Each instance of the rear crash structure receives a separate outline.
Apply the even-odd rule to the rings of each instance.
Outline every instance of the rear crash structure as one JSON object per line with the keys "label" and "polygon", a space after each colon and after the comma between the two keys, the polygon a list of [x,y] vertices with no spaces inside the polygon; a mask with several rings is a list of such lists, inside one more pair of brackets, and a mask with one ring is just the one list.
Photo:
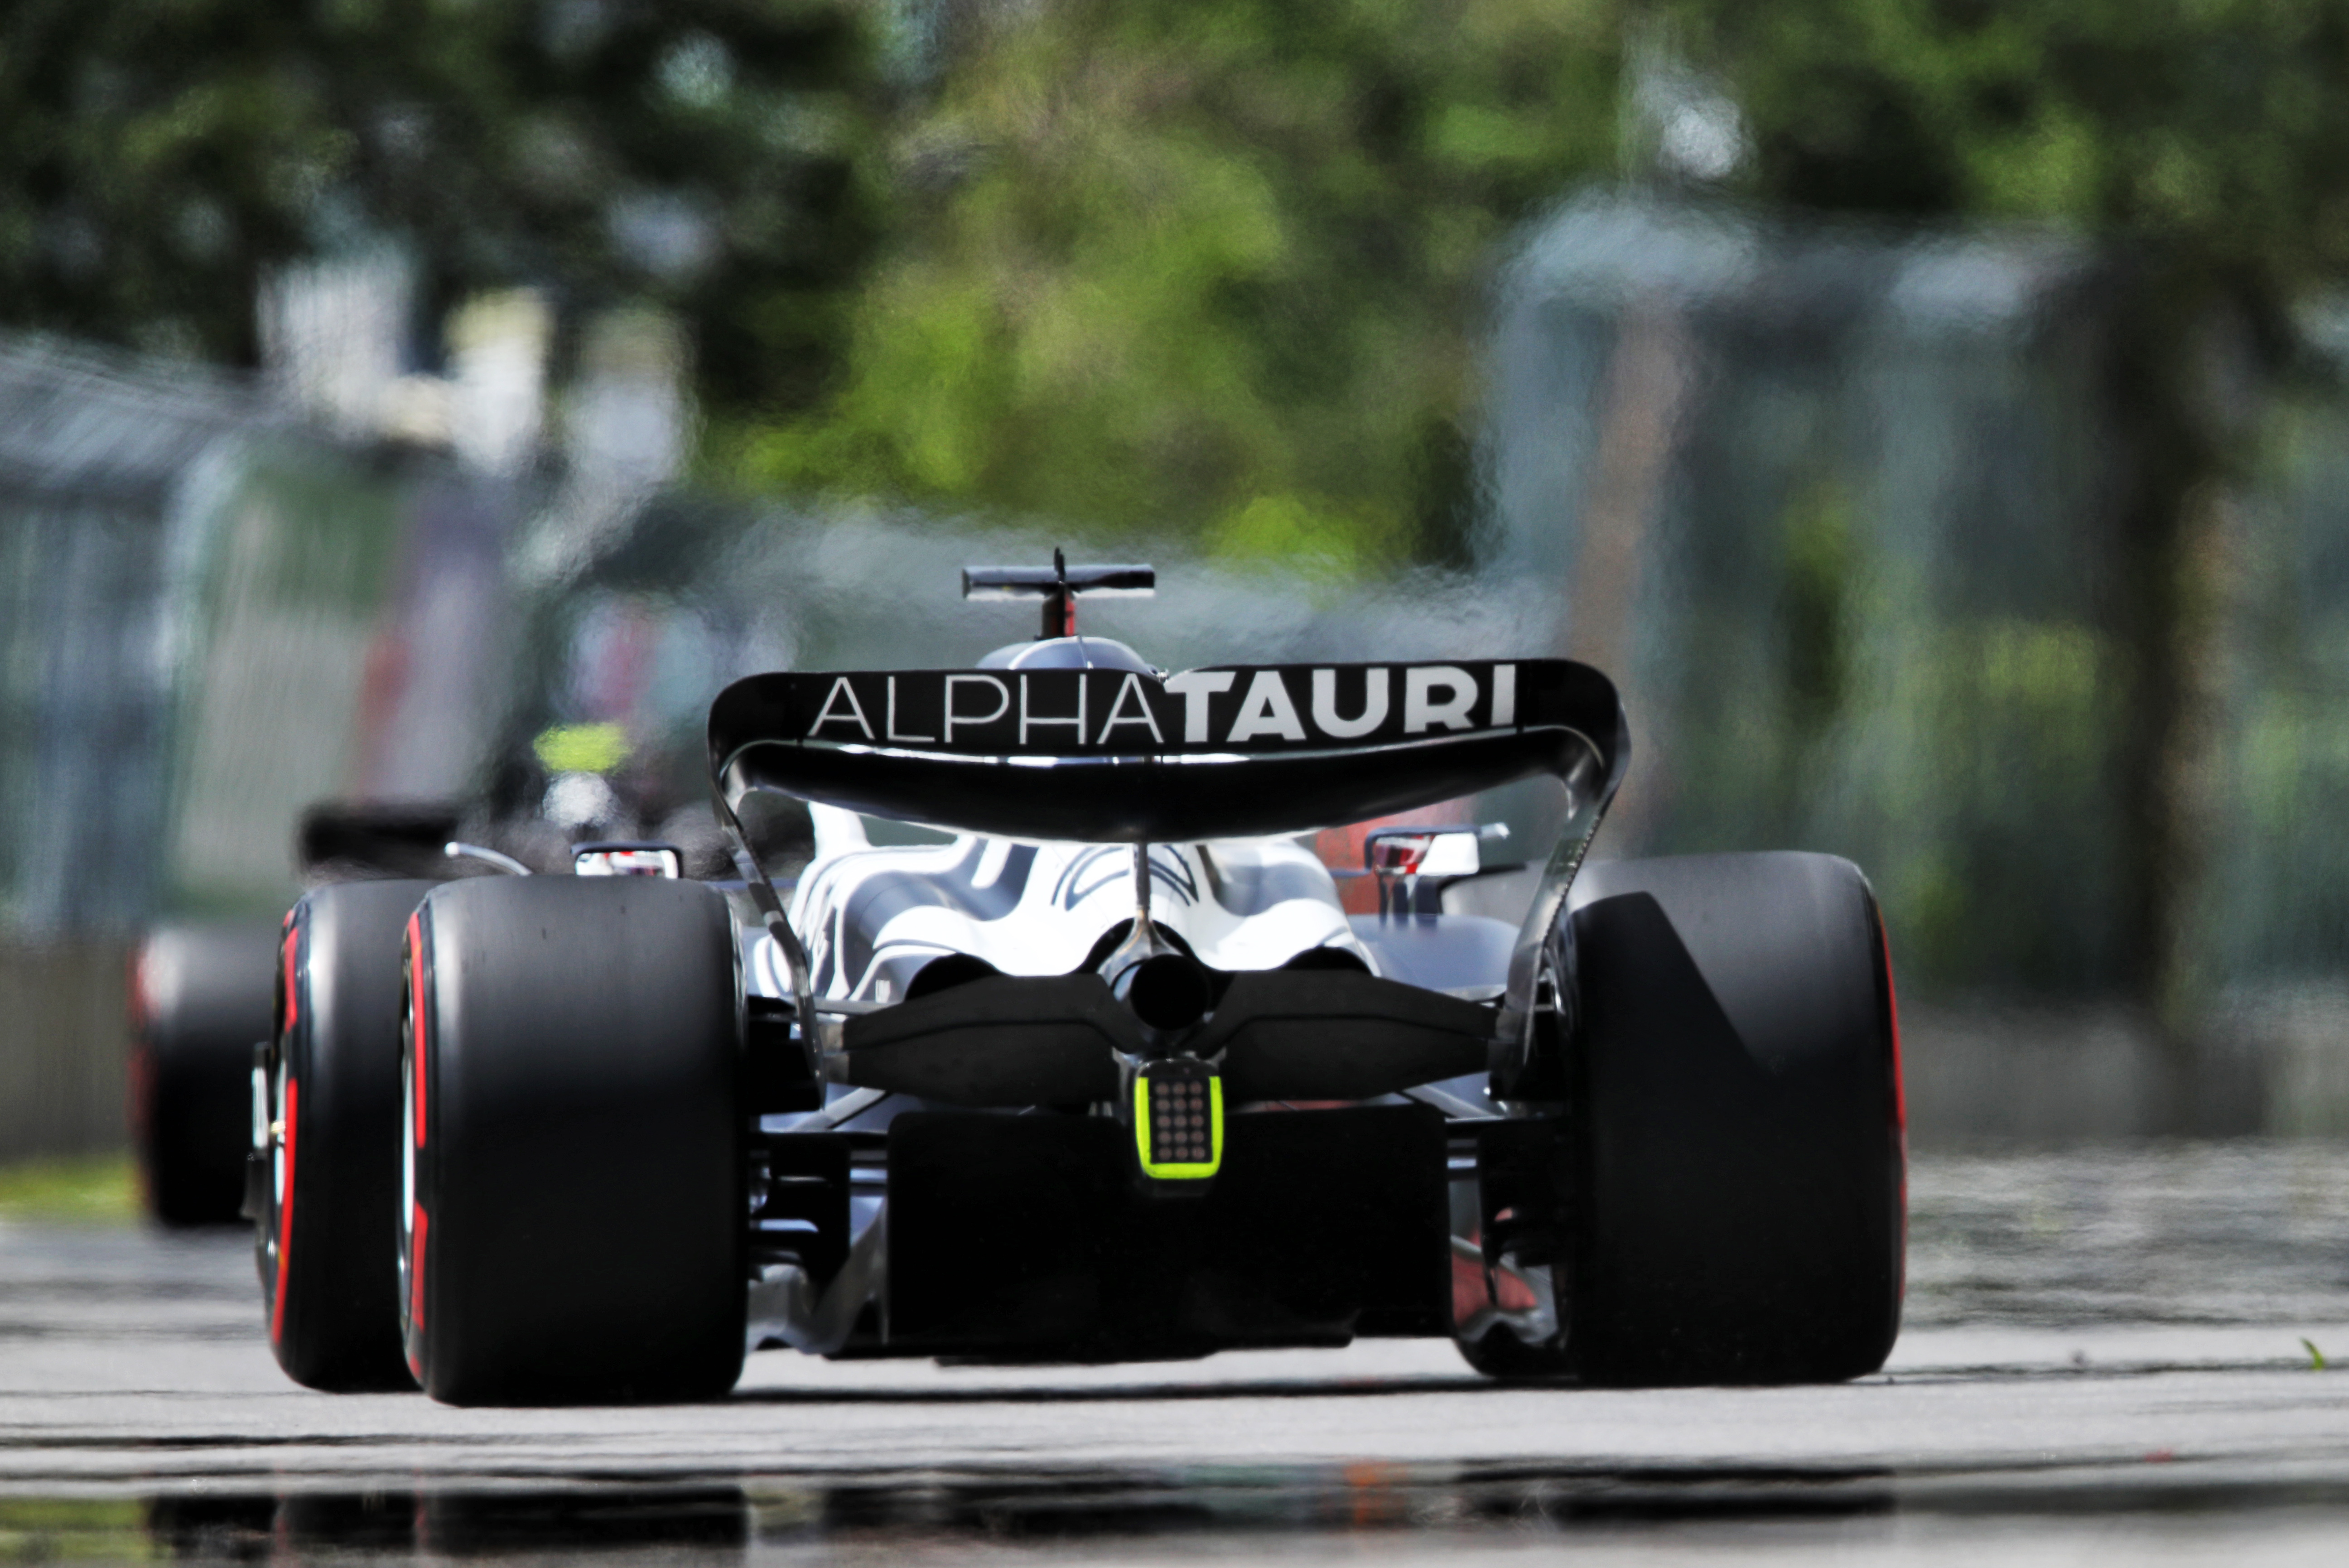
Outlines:
{"label": "rear crash structure", "polygon": [[[1857,870],[1827,856],[1754,855],[1581,866],[1630,754],[1620,701],[1598,671],[1557,659],[1223,667],[1169,673],[1073,626],[1081,595],[1148,590],[1148,567],[1065,567],[971,571],[967,594],[1040,600],[1045,635],[961,670],[776,673],[737,681],[713,702],[708,735],[716,810],[737,844],[738,891],[680,882],[654,846],[598,846],[594,877],[484,877],[373,900],[326,888],[288,917],[285,991],[262,1093],[283,1199],[263,1204],[264,1277],[279,1320],[375,1324],[336,1358],[277,1341],[288,1371],[322,1387],[379,1383],[388,1344],[429,1393],[459,1403],[699,1397],[730,1386],[747,1348],[1001,1360],[1133,1360],[1385,1335],[1450,1336],[1486,1373],[1621,1383],[1836,1379],[1880,1366],[1899,1325],[1905,1158],[1890,970],[1879,915]],[[396,1099],[397,1197],[366,1241],[306,1235],[309,1079],[360,1078],[317,1042],[347,1036],[305,943],[348,945],[369,920],[399,969]],[[1475,823],[1381,826],[1364,842],[1381,913],[1352,915],[1302,833],[1418,813],[1526,779],[1548,779],[1561,800],[1518,926],[1444,909],[1444,884],[1486,869]],[[746,797],[765,789],[810,803],[818,852],[790,888],[770,878],[739,825]],[[382,1299],[311,1307],[303,1286],[346,1243],[397,1262]],[[873,818],[939,829],[921,846],[871,844]]]}

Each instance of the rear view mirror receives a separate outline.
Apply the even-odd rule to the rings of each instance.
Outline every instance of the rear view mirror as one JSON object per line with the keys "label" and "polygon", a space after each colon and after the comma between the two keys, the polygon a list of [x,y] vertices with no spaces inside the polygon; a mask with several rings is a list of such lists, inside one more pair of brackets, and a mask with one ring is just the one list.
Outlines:
{"label": "rear view mirror", "polygon": [[1372,833],[1365,843],[1367,869],[1382,876],[1448,877],[1474,875],[1482,868],[1478,830],[1474,827],[1458,828],[1391,829]]}
{"label": "rear view mirror", "polygon": [[574,874],[584,877],[631,876],[678,878],[681,876],[681,852],[672,845],[649,843],[593,843],[575,846],[574,853]]}

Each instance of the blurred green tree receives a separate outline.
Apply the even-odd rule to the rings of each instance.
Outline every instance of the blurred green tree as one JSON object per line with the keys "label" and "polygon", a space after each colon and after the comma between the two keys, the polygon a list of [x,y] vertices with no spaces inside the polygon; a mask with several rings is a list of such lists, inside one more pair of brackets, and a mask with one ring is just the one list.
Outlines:
{"label": "blurred green tree", "polygon": [[679,310],[694,333],[702,395],[722,407],[790,408],[812,399],[833,377],[844,328],[843,292],[858,281],[879,228],[865,163],[880,89],[863,7],[844,0],[13,0],[0,17],[0,318],[174,353],[249,363],[255,356],[255,287],[270,268],[297,257],[389,239],[407,246],[434,302],[491,286],[537,285],[567,305],[647,299]]}
{"label": "blurred green tree", "polygon": [[2174,1033],[2190,1030],[2199,1001],[2194,932],[2206,846],[2202,784],[2225,558],[2226,490],[2250,460],[2251,389],[2295,360],[2294,307],[2313,287],[2349,280],[2349,12],[2328,0],[1659,0],[1661,37],[1726,88],[1744,117],[1744,186],[1754,196],[1802,207],[1941,219],[2044,220],[2102,242],[2111,261],[2102,379],[2116,435],[2119,505],[2103,525],[2109,544],[2106,690],[2117,694],[2111,786],[2125,809],[2128,980]]}
{"label": "blurred green tree", "polygon": [[741,431],[737,471],[762,487],[823,487],[1046,514],[1073,527],[1151,525],[1198,536],[1225,555],[1318,561],[1340,576],[1401,559],[1457,557],[1470,513],[1469,422],[1487,271],[1495,242],[1521,214],[1613,163],[1619,26],[1613,0],[1061,0],[1001,11],[966,32],[933,104],[907,130],[900,166],[910,191],[906,230],[861,304],[851,365],[837,398],[810,418]]}

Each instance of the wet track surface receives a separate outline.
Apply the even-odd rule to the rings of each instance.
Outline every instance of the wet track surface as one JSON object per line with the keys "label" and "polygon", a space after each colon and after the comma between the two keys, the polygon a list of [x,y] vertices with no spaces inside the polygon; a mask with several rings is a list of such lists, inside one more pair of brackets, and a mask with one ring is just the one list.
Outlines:
{"label": "wet track surface", "polygon": [[1843,1556],[1857,1561],[2340,1561],[2349,1556],[2349,1371],[2319,1371],[2309,1347],[2349,1360],[2349,1151],[2273,1143],[1920,1159],[1914,1179],[1909,1324],[1886,1376],[1836,1388],[1627,1392],[1485,1385],[1443,1344],[1367,1343],[1346,1352],[1260,1353],[1142,1366],[993,1368],[755,1356],[738,1395],[718,1406],[518,1411],[450,1410],[414,1396],[329,1397],[285,1384],[267,1356],[243,1237],[0,1228],[0,1563],[53,1557],[359,1562],[468,1557],[686,1562],[949,1562],[1033,1554],[1062,1562],[1557,1556],[1599,1561]]}

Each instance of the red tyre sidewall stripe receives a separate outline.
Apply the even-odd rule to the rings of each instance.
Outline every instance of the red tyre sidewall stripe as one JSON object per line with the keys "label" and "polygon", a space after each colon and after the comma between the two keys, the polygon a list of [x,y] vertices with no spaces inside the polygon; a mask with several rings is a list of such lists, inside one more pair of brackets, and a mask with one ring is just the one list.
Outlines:
{"label": "red tyre sidewall stripe", "polygon": [[1889,949],[1889,938],[1879,918],[1878,933],[1885,983],[1891,1046],[1894,1125],[1905,1137],[1906,1127],[1905,1083],[1894,972]]}
{"label": "red tyre sidewall stripe", "polygon": [[282,1138],[285,1157],[285,1180],[278,1213],[279,1228],[274,1290],[273,1295],[270,1332],[273,1343],[282,1343],[286,1300],[290,1248],[295,1197],[296,1142],[298,1121],[298,1081],[289,1073],[286,1076]]}
{"label": "red tyre sidewall stripe", "polygon": [[128,963],[127,995],[129,1026],[134,1034],[144,1036],[151,1025],[153,1015],[149,989],[149,954],[143,942],[132,954]]}
{"label": "red tyre sidewall stripe", "polygon": [[299,939],[299,927],[288,927],[282,946],[284,1012],[281,1026],[281,1033],[290,1033],[299,1021],[299,1004],[297,982],[297,952]]}
{"label": "red tyre sidewall stripe", "polygon": [[[425,1326],[423,1263],[429,1224],[429,1214],[419,1203],[412,1208],[409,1318],[411,1332],[420,1333]],[[411,1368],[420,1375],[419,1358],[411,1353],[409,1358]]]}
{"label": "red tyre sidewall stripe", "polygon": [[1899,1031],[1898,1001],[1887,933],[1879,911],[1878,922],[1890,1038],[1892,1078],[1892,1130],[1897,1141],[1899,1165],[1900,1247],[1902,1257],[1899,1294],[1905,1300],[1906,1275],[1905,1260],[1908,1239],[1909,1213],[1907,1181],[1908,1159],[1905,1079]]}
{"label": "red tyre sidewall stripe", "polygon": [[271,1302],[270,1334],[273,1345],[283,1341],[290,1271],[291,1242],[296,1191],[296,1145],[298,1123],[298,1079],[292,1068],[291,1056],[295,1044],[295,1030],[300,1016],[299,991],[301,973],[298,962],[302,930],[298,906],[284,921],[281,1023],[278,1034],[278,1057],[285,1085],[281,1137],[285,1164],[283,1188],[278,1199],[275,1284]]}
{"label": "red tyre sidewall stripe", "polygon": [[413,1080],[413,1153],[417,1189],[411,1202],[409,1262],[409,1296],[406,1355],[411,1374],[421,1382],[425,1376],[419,1343],[426,1325],[425,1274],[428,1251],[429,1213],[422,1203],[428,1130],[427,1116],[431,992],[423,909],[411,913],[407,930],[410,993],[410,1043]]}

